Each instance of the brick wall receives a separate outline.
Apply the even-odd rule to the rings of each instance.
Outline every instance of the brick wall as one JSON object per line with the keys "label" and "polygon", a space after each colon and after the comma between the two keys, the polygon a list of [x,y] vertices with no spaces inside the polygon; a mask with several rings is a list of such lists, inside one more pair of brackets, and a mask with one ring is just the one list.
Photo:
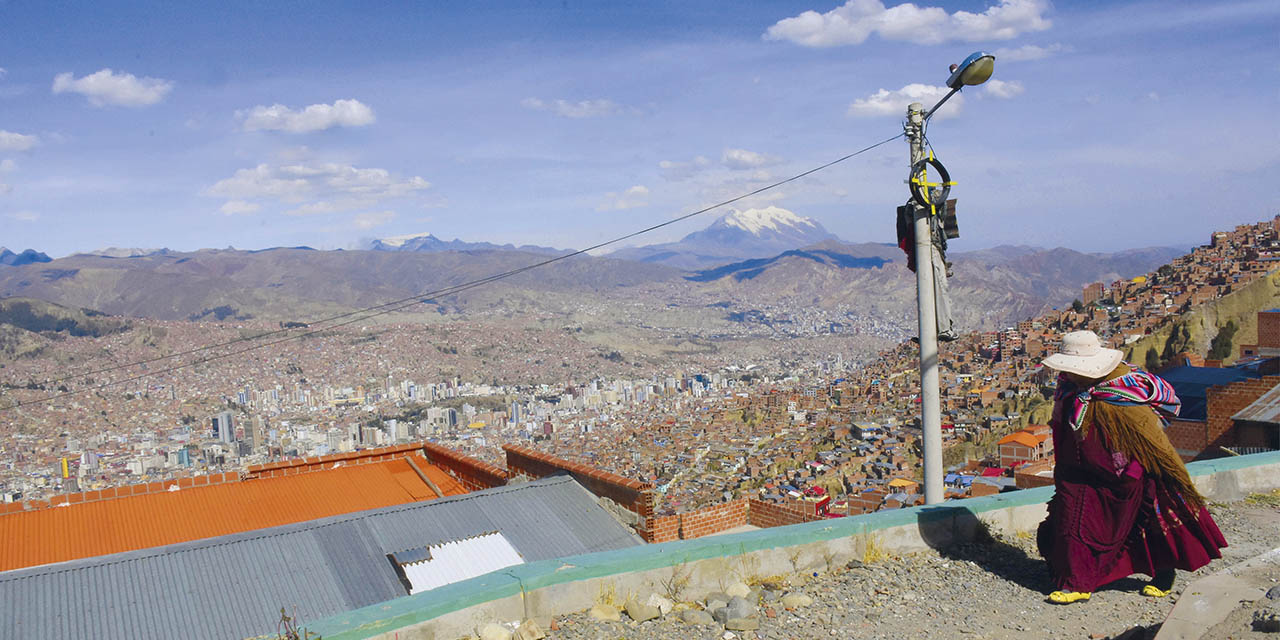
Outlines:
{"label": "brick wall", "polygon": [[730,502],[710,506],[688,513],[680,514],[681,522],[681,538],[686,539],[691,539],[725,531],[748,523],[748,513],[749,507],[747,499],[740,499]]}
{"label": "brick wall", "polygon": [[1207,447],[1206,429],[1207,425],[1206,421],[1193,420],[1173,419],[1165,432],[1171,443],[1178,452],[1185,462],[1192,460]]}
{"label": "brick wall", "polygon": [[643,518],[652,518],[652,485],[527,448],[515,445],[502,445],[506,455],[508,474],[512,477],[523,475],[530,478],[539,478],[560,473],[567,473],[594,494],[609,498],[621,506],[638,514]]}
{"label": "brick wall", "polygon": [[744,498],[733,501],[705,507],[691,512],[649,518],[641,532],[647,542],[654,543],[696,538],[719,533],[744,525],[751,525],[763,528],[782,526],[823,519],[814,512],[792,506],[767,502],[752,498]]}
{"label": "brick wall", "polygon": [[506,472],[500,468],[433,443],[418,442],[308,458],[297,458],[247,467],[247,476],[253,478],[267,478],[326,469],[337,463],[346,465],[376,463],[403,457],[420,452],[430,463],[443,469],[470,491],[476,491],[506,484]]}
{"label": "brick wall", "polygon": [[1207,443],[1200,457],[1215,457],[1221,454],[1217,447],[1236,445],[1236,440],[1231,416],[1247,406],[1280,383],[1280,376],[1265,376],[1259,379],[1242,381],[1227,385],[1211,387],[1207,390],[1208,405],[1205,436]]}
{"label": "brick wall", "polygon": [[17,502],[0,504],[0,515],[24,511],[56,507],[62,504],[73,504],[91,502],[131,496],[165,492],[172,486],[183,488],[221,484],[241,481],[239,472],[228,472],[174,479],[58,495],[46,500],[26,500]]}
{"label": "brick wall", "polygon": [[507,484],[508,472],[498,467],[433,443],[425,442],[417,446],[431,463],[444,469],[470,491],[481,490]]}
{"label": "brick wall", "polygon": [[751,497],[748,512],[748,524],[764,528],[789,525],[824,519],[812,511],[787,505],[766,502]]}
{"label": "brick wall", "polygon": [[1258,346],[1263,347],[1276,348],[1280,347],[1280,312],[1268,311],[1263,311],[1257,313],[1258,331]]}

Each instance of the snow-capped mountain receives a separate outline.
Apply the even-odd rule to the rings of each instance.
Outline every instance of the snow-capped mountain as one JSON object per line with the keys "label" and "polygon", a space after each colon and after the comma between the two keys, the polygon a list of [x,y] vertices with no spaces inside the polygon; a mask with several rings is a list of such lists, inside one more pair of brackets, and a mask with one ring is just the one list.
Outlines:
{"label": "snow-capped mountain", "polygon": [[689,234],[678,242],[623,249],[610,255],[615,258],[655,262],[688,269],[700,269],[715,265],[744,259],[770,257],[786,251],[808,246],[837,238],[816,221],[776,206],[759,209],[734,210],[718,219],[705,229]]}

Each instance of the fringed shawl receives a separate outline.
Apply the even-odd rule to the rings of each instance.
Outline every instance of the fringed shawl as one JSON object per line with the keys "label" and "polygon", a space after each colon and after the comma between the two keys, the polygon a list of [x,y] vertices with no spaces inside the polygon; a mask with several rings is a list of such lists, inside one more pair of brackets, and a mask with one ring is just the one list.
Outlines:
{"label": "fringed shawl", "polygon": [[[1163,430],[1169,418],[1176,417],[1181,404],[1171,386],[1162,379],[1123,362],[1110,375],[1091,387],[1077,391],[1069,380],[1060,379],[1059,394],[1070,401],[1064,416],[1080,438],[1087,437],[1090,426],[1096,426],[1110,448],[1138,461],[1147,473],[1169,482],[1188,504],[1198,509],[1204,502],[1191,480],[1185,466]],[[1089,400],[1100,400],[1095,404],[1090,404]]]}
{"label": "fringed shawl", "polygon": [[[1107,379],[1090,387],[1075,392],[1075,401],[1070,408],[1067,415],[1068,424],[1074,430],[1079,430],[1082,425],[1091,400],[1098,400],[1112,404],[1124,406],[1146,405],[1154,411],[1163,426],[1167,427],[1169,420],[1178,415],[1181,403],[1171,385],[1162,379],[1127,363],[1122,363],[1121,367],[1128,367],[1128,372],[1118,377]],[[1059,384],[1059,394],[1063,393],[1066,386]]]}

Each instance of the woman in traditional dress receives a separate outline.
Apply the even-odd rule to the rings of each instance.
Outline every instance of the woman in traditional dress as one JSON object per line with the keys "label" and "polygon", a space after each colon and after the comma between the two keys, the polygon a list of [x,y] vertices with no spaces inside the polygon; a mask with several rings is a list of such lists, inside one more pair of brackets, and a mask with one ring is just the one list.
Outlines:
{"label": "woman in traditional dress", "polygon": [[1122,352],[1102,347],[1098,336],[1089,330],[1065,334],[1061,351],[1042,361],[1045,366],[1060,372],[1051,423],[1055,452],[1055,494],[1048,506],[1049,514],[1038,530],[1038,546],[1051,571],[1056,589],[1047,600],[1061,605],[1089,599],[1096,588],[1138,572],[1153,577],[1140,591],[1144,596],[1164,597],[1172,590],[1176,569],[1193,571],[1220,557],[1219,549],[1228,546],[1163,429],[1168,419],[1177,415],[1180,404],[1171,386],[1164,380],[1122,361]]}

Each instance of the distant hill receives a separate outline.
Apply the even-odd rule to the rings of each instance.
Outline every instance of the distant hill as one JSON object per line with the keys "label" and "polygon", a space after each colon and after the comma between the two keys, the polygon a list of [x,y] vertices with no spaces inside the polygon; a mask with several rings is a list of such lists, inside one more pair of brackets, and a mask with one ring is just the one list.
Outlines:
{"label": "distant hill", "polygon": [[42,252],[38,252],[32,249],[25,250],[20,253],[15,253],[4,247],[0,247],[0,265],[13,266],[20,266],[35,263],[46,263],[52,261],[52,258]]}
{"label": "distant hill", "polygon": [[691,233],[677,242],[622,249],[611,254],[614,258],[661,264],[686,269],[697,270],[745,259],[764,258],[837,238],[816,221],[775,206],[760,209],[734,210],[718,219],[705,229]]}
{"label": "distant hill", "polygon": [[505,250],[539,254],[561,255],[572,251],[532,245],[515,246],[511,244],[499,245],[487,242],[466,242],[459,239],[443,241],[428,233],[372,240],[369,246],[369,250],[380,251],[413,252],[479,251]]}
{"label": "distant hill", "polygon": [[[853,312],[899,322],[915,316],[915,274],[906,269],[904,252],[888,244],[847,244],[829,241],[800,250],[788,251],[771,258],[737,262],[685,275],[687,280],[697,283],[706,291],[759,304],[789,302],[826,308],[845,307]],[[1051,307],[1069,304],[1087,283],[1108,282],[1150,272],[1183,252],[1174,248],[1153,248],[1108,254],[1087,254],[1063,248],[1051,249],[1012,247],[1007,250],[996,248],[947,256],[954,264],[954,275],[950,282],[955,316],[964,329],[993,329],[1034,315]]]}
{"label": "distant hill", "polygon": [[[542,254],[503,250],[451,252],[319,251],[310,249],[282,248],[257,251],[219,250],[157,254],[124,259],[78,254],[47,263],[0,270],[0,296],[19,296],[51,301],[62,305],[98,309],[110,314],[171,320],[232,319],[304,320],[319,315],[378,305],[531,265],[547,258]],[[533,305],[540,292],[588,293],[653,282],[680,281],[680,271],[658,265],[641,265],[604,258],[580,256],[447,298],[440,303],[459,308],[513,296]]]}

